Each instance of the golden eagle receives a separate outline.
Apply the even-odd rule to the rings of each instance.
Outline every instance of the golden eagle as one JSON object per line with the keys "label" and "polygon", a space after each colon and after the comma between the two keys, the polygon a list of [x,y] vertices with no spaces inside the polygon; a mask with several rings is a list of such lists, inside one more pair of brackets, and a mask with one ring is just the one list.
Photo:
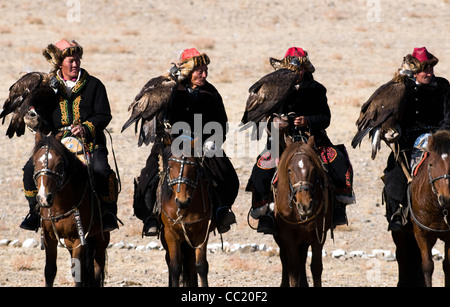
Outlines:
{"label": "golden eagle", "polygon": [[0,119],[2,119],[2,124],[4,124],[7,115],[12,114],[11,120],[8,128],[6,134],[11,139],[15,134],[19,137],[25,133],[25,117],[32,108],[36,109],[31,113],[35,116],[42,113],[40,111],[47,107],[56,96],[55,95],[59,87],[59,82],[53,75],[40,72],[31,72],[24,75],[9,88],[9,96],[4,103],[2,112],[0,114]]}
{"label": "golden eagle", "polygon": [[371,140],[372,152],[371,159],[375,159],[377,153],[380,148],[381,139],[392,144],[400,135],[396,125],[402,116],[404,105],[405,90],[406,88],[402,77],[397,77],[379,87],[370,97],[367,102],[362,105],[360,115],[356,123],[358,130],[353,139],[351,144],[354,148],[361,143],[362,140],[368,133]]}
{"label": "golden eagle", "polygon": [[[278,68],[276,65],[276,61],[280,62],[272,58],[270,60],[276,70],[264,76],[249,88],[249,96],[247,100],[246,107],[241,122],[243,126],[241,130],[248,128],[250,123],[258,125],[261,121],[265,121],[268,117],[274,113],[278,113],[286,98],[291,94],[295,87],[299,78],[299,73],[295,70],[287,68]],[[258,128],[256,132],[255,129],[252,133],[254,137],[256,135],[259,140],[261,136]],[[293,61],[298,60],[295,57]]]}
{"label": "golden eagle", "polygon": [[134,123],[136,124],[135,128],[135,132],[137,132],[139,120],[141,123],[139,134],[138,146],[140,146],[144,143],[147,145],[155,140],[156,129],[158,124],[163,118],[165,111],[175,95],[179,82],[180,69],[175,65],[166,73],[160,76],[153,78],[148,81],[137,95],[127,110],[132,112],[129,118],[123,126],[121,132],[122,132]]}

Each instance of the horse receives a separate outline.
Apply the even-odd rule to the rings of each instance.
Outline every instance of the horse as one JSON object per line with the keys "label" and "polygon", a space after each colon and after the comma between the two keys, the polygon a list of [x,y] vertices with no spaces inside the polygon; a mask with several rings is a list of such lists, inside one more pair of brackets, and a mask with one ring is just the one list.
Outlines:
{"label": "horse", "polygon": [[110,237],[109,232],[102,233],[99,204],[90,185],[87,167],[71,152],[61,143],[62,132],[55,136],[44,136],[38,130],[35,137],[35,146],[32,153],[32,157],[34,168],[34,178],[38,192],[36,197],[40,209],[43,237],[43,246],[45,250],[45,285],[49,287],[53,286],[57,270],[57,247],[59,243],[66,247],[71,255],[72,263],[71,273],[74,278],[75,286],[104,286],[106,259],[106,250]]}
{"label": "horse", "polygon": [[308,286],[305,267],[308,248],[312,246],[312,255],[311,268],[314,287],[321,287],[321,275],[323,270],[322,257],[322,248],[325,242],[328,229],[330,229],[332,216],[333,188],[320,159],[314,148],[314,137],[310,137],[307,143],[301,142],[287,142],[287,146],[280,158],[278,166],[276,188],[274,197],[275,201],[275,213],[276,231],[274,238],[280,249],[280,258],[282,266],[282,287],[289,286],[295,287],[300,286]]}
{"label": "horse", "polygon": [[209,267],[207,256],[207,245],[210,232],[214,230],[215,224],[213,217],[213,209],[208,192],[208,181],[202,165],[202,158],[187,154],[173,154],[169,145],[162,152],[163,168],[160,172],[160,182],[157,194],[161,210],[160,218],[162,226],[161,233],[161,242],[166,251],[166,261],[169,272],[169,287],[180,287],[180,276],[182,276],[182,286],[198,287],[198,275],[200,278],[200,286],[207,287],[209,282],[207,278]]}
{"label": "horse", "polygon": [[448,214],[450,207],[450,131],[441,130],[429,136],[427,149],[424,154],[425,156],[412,180],[410,187],[411,193],[410,212],[410,216],[413,226],[413,232],[419,248],[421,257],[421,264],[426,286],[431,287],[434,264],[431,253],[432,248],[439,239],[445,242],[445,257],[443,261],[443,268],[445,275],[445,287],[450,286],[450,225],[448,219]]}

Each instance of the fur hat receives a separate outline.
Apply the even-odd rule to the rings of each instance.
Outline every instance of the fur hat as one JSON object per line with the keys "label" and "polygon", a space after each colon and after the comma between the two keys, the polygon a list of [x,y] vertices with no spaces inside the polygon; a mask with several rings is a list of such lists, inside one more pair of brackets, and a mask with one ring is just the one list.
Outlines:
{"label": "fur hat", "polygon": [[307,52],[301,48],[297,47],[290,47],[287,51],[282,61],[270,58],[270,63],[274,69],[287,68],[292,70],[297,71],[302,67],[308,72],[312,73],[316,70],[309,59]]}
{"label": "fur hat", "polygon": [[196,67],[204,65],[209,65],[210,61],[209,57],[205,54],[200,54],[194,47],[189,49],[185,49],[180,52],[178,66],[181,72],[180,80],[184,80]]}
{"label": "fur hat", "polygon": [[423,71],[431,67],[433,67],[437,64],[439,60],[433,55],[427,51],[426,47],[422,47],[420,48],[414,48],[414,50],[412,54],[408,54],[404,59],[404,63],[405,61],[409,66],[412,73],[415,74]]}
{"label": "fur hat", "polygon": [[55,44],[49,44],[43,51],[43,55],[53,66],[52,72],[57,71],[61,65],[65,57],[70,56],[77,54],[81,60],[83,53],[83,48],[77,42],[73,40],[70,42],[64,39]]}

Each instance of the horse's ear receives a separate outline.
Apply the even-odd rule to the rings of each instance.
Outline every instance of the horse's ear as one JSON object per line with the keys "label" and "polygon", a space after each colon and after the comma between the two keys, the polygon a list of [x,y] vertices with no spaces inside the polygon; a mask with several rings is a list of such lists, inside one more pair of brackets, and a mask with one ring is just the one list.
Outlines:
{"label": "horse's ear", "polygon": [[427,148],[424,150],[428,151],[432,150],[434,147],[434,135],[432,134],[428,136],[428,141]]}
{"label": "horse's ear", "polygon": [[59,142],[60,142],[63,136],[63,132],[60,132],[55,135],[55,139]]}
{"label": "horse's ear", "polygon": [[284,139],[286,146],[286,147],[292,144],[293,143],[292,138],[288,135],[284,134]]}
{"label": "horse's ear", "polygon": [[42,132],[38,129],[37,131],[36,129],[35,138],[35,144],[37,144],[42,140],[44,136]]}
{"label": "horse's ear", "polygon": [[315,140],[314,136],[310,136],[308,140],[307,145],[314,149],[315,145]]}

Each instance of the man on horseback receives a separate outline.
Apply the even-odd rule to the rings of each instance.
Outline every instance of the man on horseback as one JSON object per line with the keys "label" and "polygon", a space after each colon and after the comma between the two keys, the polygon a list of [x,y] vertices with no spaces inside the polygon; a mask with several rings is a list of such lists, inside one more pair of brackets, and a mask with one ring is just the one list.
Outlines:
{"label": "man on horseback", "polygon": [[[331,114],[327,101],[326,88],[313,78],[314,67],[310,61],[306,52],[302,48],[292,47],[287,50],[284,58],[281,62],[282,68],[286,68],[297,72],[298,76],[295,82],[294,87],[282,104],[275,113],[289,116],[289,136],[296,138],[300,136],[315,136],[316,146],[320,149],[322,161],[326,167],[335,187],[334,225],[343,225],[348,223],[345,209],[347,204],[354,203],[355,199],[352,187],[353,172],[348,155],[343,145],[334,146],[326,134],[325,130],[330,124]],[[273,212],[270,207],[272,200],[271,183],[276,170],[276,163],[267,163],[267,160],[276,160],[268,157],[269,151],[265,150],[258,157],[247,186],[247,191],[253,191],[251,215],[254,219],[258,219],[258,232],[269,234],[274,234]],[[269,136],[266,148],[271,148],[271,140]]]}
{"label": "man on horseback", "polygon": [[[29,128],[55,134],[63,132],[65,136],[72,136],[80,140],[85,147],[91,161],[93,188],[98,194],[103,214],[102,219],[104,232],[118,228],[117,219],[117,206],[118,188],[116,175],[109,165],[108,160],[108,153],[104,131],[112,118],[110,106],[105,87],[102,82],[80,67],[84,48],[74,41],[60,40],[56,45],[51,44],[43,50],[43,56],[53,65],[50,74],[55,83],[56,93],[46,101],[45,111],[29,119],[28,124]],[[28,230],[37,230],[39,226],[39,218],[36,198],[37,192],[33,176],[34,166],[30,159],[23,168],[23,177],[25,196],[29,203],[30,212],[20,225],[21,228]]]}
{"label": "man on horseback", "polygon": [[438,62],[437,58],[424,48],[414,48],[413,53],[405,56],[404,61],[409,64],[410,73],[405,79],[404,109],[401,120],[397,124],[396,138],[390,141],[398,142],[401,152],[400,158],[393,151],[389,156],[384,173],[384,185],[383,193],[386,203],[386,214],[389,224],[389,229],[394,232],[402,231],[407,221],[406,216],[407,210],[402,210],[407,208],[407,188],[410,175],[409,170],[414,167],[416,152],[420,150],[415,146],[426,148],[426,144],[422,142],[415,144],[417,139],[426,141],[429,133],[442,129],[450,129],[450,108],[449,83],[446,79],[434,76],[434,67]]}
{"label": "man on horseback", "polygon": [[[224,233],[230,229],[230,225],[236,222],[234,214],[231,209],[238,192],[239,182],[236,172],[228,157],[214,155],[220,148],[226,137],[228,119],[221,96],[215,87],[207,81],[209,58],[206,54],[201,54],[194,48],[182,50],[178,65],[184,67],[186,77],[180,82],[172,101],[168,106],[163,119],[165,128],[171,135],[171,139],[182,138],[201,138],[204,152],[207,156],[202,159],[209,179],[212,183],[211,188],[215,190],[210,194],[215,212],[214,216],[219,233]],[[155,205],[157,198],[156,193],[160,179],[159,173],[160,165],[159,158],[164,146],[161,135],[157,135],[149,156],[146,162],[146,166],[142,169],[139,177],[135,179],[134,208],[135,215],[144,222],[142,234],[146,236],[154,236],[158,234],[159,228],[158,216],[160,209]],[[214,134],[203,127],[210,123],[218,125]],[[183,131],[173,131],[181,123],[185,124]],[[199,125],[202,131],[195,131]],[[211,137],[216,137],[213,141]]]}

